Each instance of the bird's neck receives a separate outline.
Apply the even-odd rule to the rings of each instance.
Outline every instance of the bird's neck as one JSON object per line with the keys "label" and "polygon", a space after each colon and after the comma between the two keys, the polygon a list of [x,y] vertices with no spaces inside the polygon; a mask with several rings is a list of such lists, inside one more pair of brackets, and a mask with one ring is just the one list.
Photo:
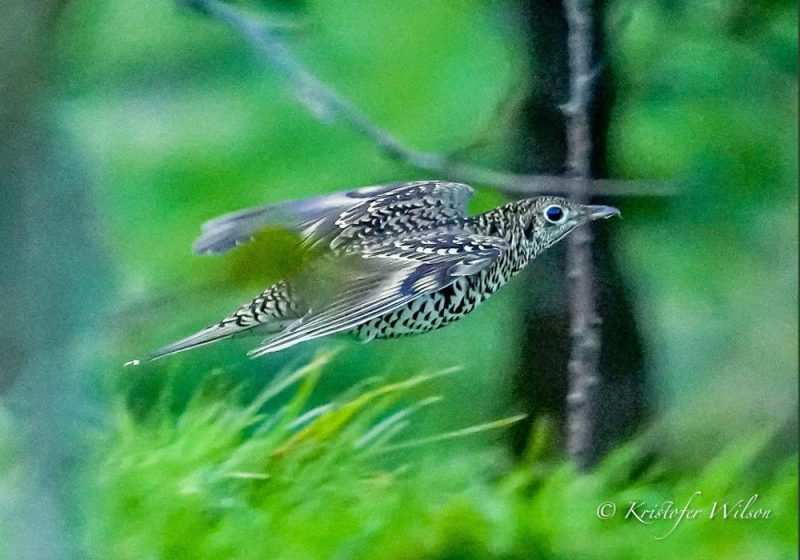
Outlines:
{"label": "bird's neck", "polygon": [[524,236],[523,227],[519,219],[519,213],[513,202],[471,218],[475,228],[480,234],[501,238],[507,243],[510,249],[510,256],[514,264],[514,273],[526,265],[530,257],[527,244]]}
{"label": "bird's neck", "polygon": [[513,202],[505,205],[475,216],[470,218],[477,230],[483,235],[487,235],[504,239],[509,244],[521,241],[522,227],[513,208]]}

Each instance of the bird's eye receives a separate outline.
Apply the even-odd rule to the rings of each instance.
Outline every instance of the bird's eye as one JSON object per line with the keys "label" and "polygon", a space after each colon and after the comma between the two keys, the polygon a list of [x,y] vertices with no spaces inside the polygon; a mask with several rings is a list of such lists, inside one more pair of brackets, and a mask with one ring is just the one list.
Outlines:
{"label": "bird's eye", "polygon": [[547,221],[554,224],[559,224],[563,222],[566,217],[566,212],[561,206],[557,205],[551,205],[546,207],[544,211],[544,215]]}

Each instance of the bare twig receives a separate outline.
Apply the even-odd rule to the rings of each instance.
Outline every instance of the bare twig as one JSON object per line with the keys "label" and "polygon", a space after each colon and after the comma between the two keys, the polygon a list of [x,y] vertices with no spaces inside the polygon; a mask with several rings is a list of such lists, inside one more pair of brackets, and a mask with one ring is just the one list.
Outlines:
{"label": "bare twig", "polygon": [[[596,295],[592,259],[592,234],[589,226],[577,230],[570,236],[567,251],[567,273],[569,284],[571,350],[568,366],[567,421],[567,440],[569,454],[579,469],[589,468],[595,459],[593,446],[596,427],[596,398],[599,380],[598,365],[600,352],[599,319],[596,308]],[[592,68],[593,37],[592,22],[592,0],[564,0],[568,26],[567,43],[570,77],[570,99],[563,109],[567,119],[567,166],[572,178],[571,199],[578,203],[586,203],[590,195],[591,158],[592,148],[590,117],[590,105],[594,76]]]}
{"label": "bare twig", "polygon": [[[275,26],[268,22],[257,21],[243,11],[220,0],[178,0],[182,5],[222,22],[241,33],[292,86],[298,99],[318,118],[326,123],[339,118],[361,135],[372,141],[387,155],[418,169],[435,173],[441,178],[470,183],[490,185],[512,196],[529,196],[542,193],[567,194],[570,188],[570,179],[556,175],[538,175],[506,173],[471,164],[454,161],[439,153],[419,151],[406,145],[386,130],[377,125],[360,109],[310,72],[295,56],[285,42],[284,26]],[[648,195],[663,196],[671,194],[676,190],[674,184],[652,181],[633,181],[607,179],[593,181],[593,193],[606,196]]]}

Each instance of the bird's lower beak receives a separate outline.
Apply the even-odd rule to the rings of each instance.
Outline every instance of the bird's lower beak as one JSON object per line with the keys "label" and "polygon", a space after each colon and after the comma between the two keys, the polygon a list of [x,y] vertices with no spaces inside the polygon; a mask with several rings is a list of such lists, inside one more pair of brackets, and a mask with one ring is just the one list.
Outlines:
{"label": "bird's lower beak", "polygon": [[620,216],[621,214],[619,210],[615,207],[598,205],[594,205],[592,206],[588,206],[589,214],[590,220],[605,219],[615,216]]}

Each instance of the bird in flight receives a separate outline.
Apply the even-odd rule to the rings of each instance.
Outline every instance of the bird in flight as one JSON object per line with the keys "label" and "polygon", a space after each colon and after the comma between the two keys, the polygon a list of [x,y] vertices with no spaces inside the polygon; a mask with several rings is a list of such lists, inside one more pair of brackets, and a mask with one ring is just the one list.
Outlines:
{"label": "bird in flight", "polygon": [[[225,253],[251,240],[264,228],[282,226],[299,233],[303,248],[316,250],[313,258],[296,273],[272,285],[247,304],[211,326],[154,352],[143,360],[156,359],[252,331],[266,336],[261,344],[247,354],[254,357],[282,350],[306,341],[338,333],[352,333],[362,341],[416,334],[438,329],[463,317],[496,291],[538,254],[562,239],[575,228],[590,221],[620,215],[614,207],[575,204],[561,197],[544,196],[517,200],[476,216],[467,215],[467,204],[475,192],[469,185],[440,181],[419,181],[367,187],[296,201],[241,210],[206,222],[193,248],[197,254]],[[139,359],[125,365],[139,365]]]}

